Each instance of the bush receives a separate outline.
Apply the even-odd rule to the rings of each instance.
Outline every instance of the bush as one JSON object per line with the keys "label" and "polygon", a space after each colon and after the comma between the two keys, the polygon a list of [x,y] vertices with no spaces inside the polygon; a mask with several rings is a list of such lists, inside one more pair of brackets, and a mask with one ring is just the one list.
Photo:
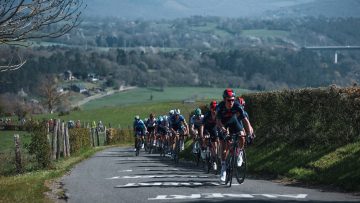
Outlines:
{"label": "bush", "polygon": [[46,129],[46,121],[39,123],[34,123],[32,124],[31,133],[31,140],[29,145],[28,146],[29,154],[34,155],[37,161],[38,165],[42,168],[47,168],[50,166],[51,162],[51,147],[48,140]]}
{"label": "bush", "polygon": [[274,92],[258,93],[243,95],[247,102],[246,110],[249,112],[251,122],[254,126],[258,139],[259,144],[273,141],[289,143],[299,147],[306,147],[320,143],[326,146],[340,146],[359,139],[360,131],[360,107],[360,88],[346,88],[328,87],[330,88],[305,89],[280,91]]}
{"label": "bush", "polygon": [[69,129],[69,136],[70,147],[71,153],[75,153],[80,151],[82,149],[90,148],[91,146],[90,133],[89,129],[85,128],[71,128],[73,129]]}
{"label": "bush", "polygon": [[106,143],[107,145],[116,144],[127,143],[132,142],[134,141],[132,129],[122,129],[108,128],[106,132]]}

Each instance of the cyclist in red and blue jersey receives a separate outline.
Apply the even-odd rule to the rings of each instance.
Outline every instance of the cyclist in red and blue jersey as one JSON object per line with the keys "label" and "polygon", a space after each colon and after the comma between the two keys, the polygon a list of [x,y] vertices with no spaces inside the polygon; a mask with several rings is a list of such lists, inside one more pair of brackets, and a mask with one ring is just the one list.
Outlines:
{"label": "cyclist in red and blue jersey", "polygon": [[244,111],[238,101],[235,101],[235,92],[229,88],[223,91],[223,101],[218,104],[217,109],[217,125],[221,131],[220,138],[223,150],[222,155],[222,161],[221,176],[220,180],[224,183],[226,176],[226,166],[225,162],[228,152],[229,147],[227,142],[225,142],[225,136],[229,134],[237,134],[242,138],[239,140],[245,139],[244,136],[243,125],[238,121],[241,120],[244,125],[245,129],[247,133],[252,134],[253,130],[251,125],[249,121],[245,116]]}
{"label": "cyclist in red and blue jersey", "polygon": [[145,125],[143,121],[142,121],[138,115],[137,116],[136,114],[135,119],[133,123],[133,128],[135,139],[135,149],[136,151],[137,142],[140,138],[141,139],[143,143],[144,141],[144,137],[146,133],[147,130]]}
{"label": "cyclist in red and blue jersey", "polygon": [[[219,146],[218,145],[219,140],[218,135],[218,131],[216,119],[216,111],[217,103],[216,101],[212,101],[209,106],[209,111],[205,113],[204,118],[204,135],[210,135],[210,139],[212,147],[211,148],[211,156],[213,157],[217,157],[217,150]],[[216,162],[215,161],[213,167],[215,171],[217,168]]]}

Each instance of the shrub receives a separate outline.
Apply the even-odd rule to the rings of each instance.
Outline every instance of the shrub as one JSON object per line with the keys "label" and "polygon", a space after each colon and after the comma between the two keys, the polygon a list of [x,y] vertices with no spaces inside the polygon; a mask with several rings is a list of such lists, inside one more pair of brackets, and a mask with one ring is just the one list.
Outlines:
{"label": "shrub", "polygon": [[40,167],[45,168],[49,167],[51,163],[51,147],[48,140],[46,129],[46,125],[45,121],[40,123],[35,123],[35,121],[32,125],[32,128],[30,129],[31,133],[31,140],[28,146],[29,154],[34,155],[36,159],[38,164]]}
{"label": "shrub", "polygon": [[90,148],[91,146],[91,142],[90,133],[89,129],[85,128],[71,128],[73,129],[69,129],[69,136],[70,147],[71,153],[75,153],[80,151],[81,149]]}

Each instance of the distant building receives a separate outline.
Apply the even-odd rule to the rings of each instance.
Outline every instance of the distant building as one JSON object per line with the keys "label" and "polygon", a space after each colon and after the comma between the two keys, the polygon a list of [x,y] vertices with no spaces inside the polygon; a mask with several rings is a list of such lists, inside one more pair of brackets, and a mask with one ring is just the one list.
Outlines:
{"label": "distant building", "polygon": [[71,86],[71,90],[75,92],[82,93],[87,92],[87,90],[83,84],[75,84]]}
{"label": "distant building", "polygon": [[95,74],[91,73],[89,74],[88,75],[88,81],[93,82],[95,82],[99,80],[96,76]]}
{"label": "distant building", "polygon": [[74,78],[74,77],[71,71],[69,70],[68,70],[64,72],[64,80],[73,80]]}
{"label": "distant building", "polygon": [[21,88],[21,89],[18,93],[17,92],[18,96],[23,97],[27,97],[28,95],[28,94],[24,92],[23,88]]}

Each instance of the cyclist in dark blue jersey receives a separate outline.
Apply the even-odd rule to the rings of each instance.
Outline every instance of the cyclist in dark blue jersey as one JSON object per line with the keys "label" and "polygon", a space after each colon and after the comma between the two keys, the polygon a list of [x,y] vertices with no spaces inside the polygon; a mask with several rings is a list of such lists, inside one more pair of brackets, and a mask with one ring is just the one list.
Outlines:
{"label": "cyclist in dark blue jersey", "polygon": [[136,115],[135,118],[133,125],[133,129],[135,138],[135,149],[136,151],[137,141],[141,139],[143,143],[144,141],[144,137],[146,133],[147,130],[145,125],[143,121],[142,121],[138,115]]}
{"label": "cyclist in dark blue jersey", "polygon": [[172,133],[173,150],[174,148],[175,150],[175,145],[177,140],[180,140],[180,149],[183,150],[184,148],[184,135],[185,137],[188,133],[188,125],[186,121],[182,115],[180,114],[180,110],[178,109],[174,111],[174,115],[171,116],[170,121],[170,130]]}
{"label": "cyclist in dark blue jersey", "polygon": [[[245,114],[238,101],[235,101],[235,94],[233,90],[228,88],[223,93],[223,101],[218,104],[217,109],[217,125],[222,133],[220,133],[220,138],[223,150],[222,155],[222,161],[221,176],[220,180],[224,183],[226,176],[226,166],[225,161],[228,154],[228,150],[229,148],[228,143],[224,141],[226,135],[233,134],[237,134],[241,137],[240,141],[243,141],[244,137],[244,132],[243,128],[245,127],[246,133],[252,134],[253,130],[251,125],[249,121],[245,116]],[[239,121],[240,119],[244,125],[244,127]]]}

